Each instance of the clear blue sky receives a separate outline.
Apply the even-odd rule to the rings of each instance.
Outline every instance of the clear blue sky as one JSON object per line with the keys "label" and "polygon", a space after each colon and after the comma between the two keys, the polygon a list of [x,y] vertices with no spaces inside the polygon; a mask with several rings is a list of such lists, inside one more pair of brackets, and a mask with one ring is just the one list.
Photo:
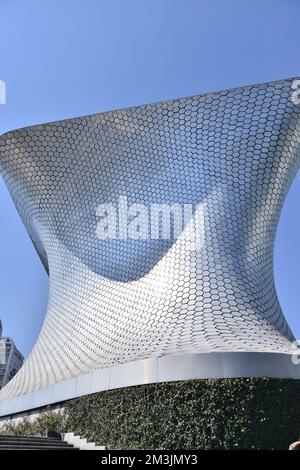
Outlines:
{"label": "clear blue sky", "polygon": [[[0,0],[0,79],[7,83],[7,104],[0,107],[0,133],[23,126],[193,94],[300,75],[299,21],[300,17],[300,0],[42,0]],[[28,354],[40,330],[47,303],[48,279],[15,210],[5,187],[0,180],[0,317],[3,321],[4,333],[12,336],[23,353]],[[296,178],[283,210],[277,237],[275,256],[276,283],[281,304],[296,336],[300,339],[300,179]]]}

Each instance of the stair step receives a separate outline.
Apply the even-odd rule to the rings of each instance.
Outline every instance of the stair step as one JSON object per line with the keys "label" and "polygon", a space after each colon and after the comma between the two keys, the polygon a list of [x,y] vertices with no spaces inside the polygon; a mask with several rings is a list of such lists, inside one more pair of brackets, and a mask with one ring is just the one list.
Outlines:
{"label": "stair step", "polygon": [[73,445],[61,440],[61,438],[55,437],[47,437],[27,436],[1,435],[0,433],[0,451],[5,450],[80,450],[73,447]]}
{"label": "stair step", "polygon": [[15,446],[7,445],[9,446],[5,446],[1,447],[1,451],[4,450],[64,450],[77,451],[80,449],[77,449],[71,446],[69,448],[68,446],[64,447],[46,446]]}
{"label": "stair step", "polygon": [[0,444],[0,448],[1,450],[3,446],[11,445],[18,446],[22,445],[23,446],[41,446],[41,447],[45,446],[52,447],[52,446],[59,447],[64,447],[69,446],[71,445],[63,442],[53,443],[46,442],[44,443],[33,441],[25,441],[19,440],[21,441],[14,441],[8,440],[1,443]]}
{"label": "stair step", "polygon": [[48,441],[61,441],[61,439],[56,437],[50,437],[32,436],[28,436],[8,435],[0,434],[0,440],[11,439],[18,439],[29,440],[33,439],[43,441],[47,440]]}
{"label": "stair step", "polygon": [[73,447],[72,445],[65,443],[63,445],[53,444],[41,444],[43,445],[38,444],[35,442],[27,443],[29,442],[17,442],[19,443],[13,442],[5,442],[4,444],[0,446],[0,450],[4,448],[2,447],[12,446],[16,448],[19,447]]}

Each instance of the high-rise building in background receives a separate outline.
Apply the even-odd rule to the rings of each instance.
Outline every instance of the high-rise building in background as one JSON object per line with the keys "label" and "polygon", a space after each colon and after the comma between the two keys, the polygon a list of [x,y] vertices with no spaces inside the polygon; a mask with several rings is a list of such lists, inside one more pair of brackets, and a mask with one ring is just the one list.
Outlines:
{"label": "high-rise building in background", "polygon": [[16,347],[13,340],[9,337],[2,337],[2,324],[0,320],[0,389],[8,383],[14,376],[23,364],[24,357]]}

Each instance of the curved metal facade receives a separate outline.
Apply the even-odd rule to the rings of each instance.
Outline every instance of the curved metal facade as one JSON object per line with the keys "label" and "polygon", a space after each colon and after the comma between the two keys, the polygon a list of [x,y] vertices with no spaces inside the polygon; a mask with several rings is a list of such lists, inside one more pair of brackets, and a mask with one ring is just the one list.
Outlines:
{"label": "curved metal facade", "polygon": [[[293,337],[279,305],[273,280],[273,246],[277,223],[285,197],[300,164],[300,106],[292,102],[291,79],[262,84],[45,124],[13,131],[0,137],[0,169],[18,210],[50,277],[49,304],[43,327],[37,342],[20,372],[0,393],[0,400],[13,398],[95,370],[162,356],[203,354],[203,358],[213,357],[203,353],[267,353],[290,354]],[[190,223],[197,227],[198,208],[202,209],[201,246],[191,250],[186,237],[187,225],[177,239],[100,239],[96,237],[97,219],[95,209],[101,204],[116,204],[120,196],[127,196],[129,204],[193,204],[194,210]]]}

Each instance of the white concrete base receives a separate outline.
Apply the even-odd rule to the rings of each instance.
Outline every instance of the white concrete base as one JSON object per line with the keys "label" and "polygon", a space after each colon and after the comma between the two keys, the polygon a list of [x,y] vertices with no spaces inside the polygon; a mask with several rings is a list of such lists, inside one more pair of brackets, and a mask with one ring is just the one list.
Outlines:
{"label": "white concrete base", "polygon": [[45,406],[62,402],[78,397],[103,391],[144,384],[195,379],[259,377],[280,378],[300,379],[300,365],[295,365],[291,354],[271,353],[233,352],[225,352],[221,353],[206,353],[165,356],[137,361],[108,368],[95,370],[26,394],[0,402],[0,417],[7,416]]}

